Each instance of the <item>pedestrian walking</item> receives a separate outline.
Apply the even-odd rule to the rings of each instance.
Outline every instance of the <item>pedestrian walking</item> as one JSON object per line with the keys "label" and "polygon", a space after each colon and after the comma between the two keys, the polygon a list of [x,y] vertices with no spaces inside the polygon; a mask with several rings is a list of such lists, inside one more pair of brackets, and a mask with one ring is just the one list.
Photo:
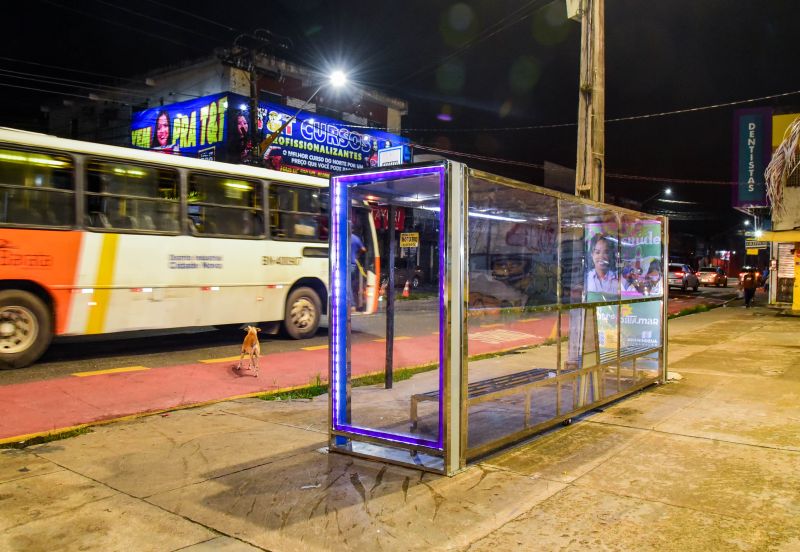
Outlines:
{"label": "pedestrian walking", "polygon": [[745,308],[750,308],[756,289],[756,278],[754,273],[752,270],[748,270],[742,277],[740,284],[740,289],[743,289],[744,297]]}

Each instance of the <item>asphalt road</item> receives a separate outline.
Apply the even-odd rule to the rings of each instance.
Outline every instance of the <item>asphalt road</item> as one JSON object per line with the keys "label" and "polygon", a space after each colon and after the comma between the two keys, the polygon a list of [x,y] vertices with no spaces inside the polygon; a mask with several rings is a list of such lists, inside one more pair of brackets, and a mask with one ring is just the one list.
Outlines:
{"label": "asphalt road", "polygon": [[[207,359],[230,357],[238,354],[243,335],[240,329],[207,327],[175,332],[139,332],[121,338],[118,334],[99,337],[73,337],[56,339],[42,358],[35,364],[24,369],[0,370],[0,385],[43,380],[67,376],[73,373],[133,366],[164,367],[194,363]],[[438,319],[435,299],[399,302],[395,325],[395,336],[417,335],[435,332]],[[314,338],[298,341],[278,336],[262,335],[261,342],[264,353],[294,351],[327,345],[328,341],[327,321],[325,320]],[[352,323],[354,340],[373,340],[385,337],[385,316],[380,313],[372,316],[355,316]],[[730,286],[726,288],[702,288],[697,292],[670,289],[670,298],[693,304],[701,303],[704,298],[728,300],[736,296],[735,288]]]}

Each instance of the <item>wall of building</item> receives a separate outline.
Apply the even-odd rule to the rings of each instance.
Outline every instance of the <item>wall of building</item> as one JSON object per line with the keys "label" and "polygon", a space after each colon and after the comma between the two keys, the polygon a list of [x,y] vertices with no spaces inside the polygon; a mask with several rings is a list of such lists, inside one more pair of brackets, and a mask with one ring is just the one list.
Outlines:
{"label": "wall of building", "polygon": [[[784,203],[785,209],[779,213],[773,211],[773,230],[788,230],[800,227],[800,170],[797,174],[793,175],[789,180],[786,187],[783,190]],[[800,117],[800,113],[791,113],[772,116],[772,147],[773,151],[778,147],[785,137],[786,131],[790,124]]]}

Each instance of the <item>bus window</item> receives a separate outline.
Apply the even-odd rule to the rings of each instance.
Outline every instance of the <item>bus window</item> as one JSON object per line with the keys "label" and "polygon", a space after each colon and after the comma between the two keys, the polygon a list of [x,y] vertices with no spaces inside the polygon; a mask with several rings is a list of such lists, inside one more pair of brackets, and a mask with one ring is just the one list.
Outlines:
{"label": "bus window", "polygon": [[269,190],[270,227],[272,237],[276,239],[306,240],[315,241],[328,241],[328,194],[327,190],[316,188],[309,188],[278,184],[271,184]]}
{"label": "bus window", "polygon": [[214,176],[198,174],[192,174],[189,181],[188,210],[191,232],[196,235],[220,235],[234,237],[262,237],[264,233],[261,192],[262,187],[260,183],[231,177]]}
{"label": "bus window", "polygon": [[86,215],[86,225],[91,228],[109,229],[148,232],[166,232],[177,233],[179,229],[178,218],[179,207],[178,174],[173,170],[107,161],[92,160],[87,165]]}
{"label": "bus window", "polygon": [[74,179],[73,163],[70,157],[17,150],[0,149],[0,224],[64,227],[74,226]]}

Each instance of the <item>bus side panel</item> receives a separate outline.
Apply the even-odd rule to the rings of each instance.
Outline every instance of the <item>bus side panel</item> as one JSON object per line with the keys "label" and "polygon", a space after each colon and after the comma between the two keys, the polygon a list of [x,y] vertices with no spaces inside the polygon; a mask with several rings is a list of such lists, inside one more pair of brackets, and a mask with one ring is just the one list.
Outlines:
{"label": "bus side panel", "polygon": [[73,294],[75,316],[69,333],[90,334],[142,329],[198,326],[282,320],[285,302],[291,285],[301,277],[318,277],[323,283],[327,283],[327,259],[302,257],[303,244],[276,241],[121,234],[88,233],[80,264],[79,286],[85,292]]}
{"label": "bus side panel", "polygon": [[55,334],[62,334],[67,330],[70,316],[72,291],[75,285],[79,251],[81,248],[82,232],[72,231],[7,229],[0,229],[0,280],[25,280],[34,282],[47,290],[53,298],[55,310]]}

